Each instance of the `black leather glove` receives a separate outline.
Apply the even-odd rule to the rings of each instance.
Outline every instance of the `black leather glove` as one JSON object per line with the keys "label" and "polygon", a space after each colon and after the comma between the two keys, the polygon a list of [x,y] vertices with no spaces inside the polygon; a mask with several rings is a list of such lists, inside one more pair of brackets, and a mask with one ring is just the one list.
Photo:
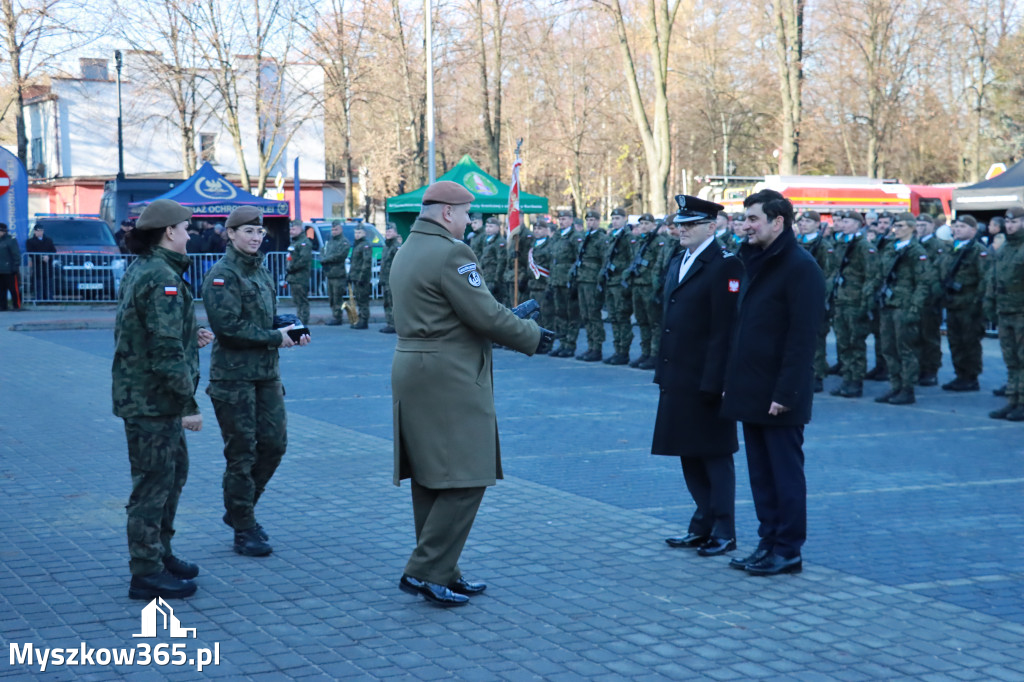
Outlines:
{"label": "black leather glove", "polygon": [[512,313],[521,319],[529,319],[534,321],[538,321],[540,314],[540,307],[535,299],[530,299],[511,309]]}
{"label": "black leather glove", "polygon": [[552,348],[556,338],[555,332],[540,327],[542,334],[538,346],[534,354],[547,354]]}

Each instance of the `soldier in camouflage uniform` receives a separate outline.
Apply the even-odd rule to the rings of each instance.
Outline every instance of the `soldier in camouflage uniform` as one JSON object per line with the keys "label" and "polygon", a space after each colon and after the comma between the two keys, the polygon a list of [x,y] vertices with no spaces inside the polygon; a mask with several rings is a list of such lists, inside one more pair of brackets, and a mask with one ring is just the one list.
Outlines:
{"label": "soldier in camouflage uniform", "polygon": [[560,211],[559,216],[559,227],[553,247],[553,259],[550,282],[554,297],[555,330],[559,343],[558,348],[553,348],[549,354],[554,357],[574,357],[580,325],[578,293],[575,287],[570,286],[569,271],[575,261],[583,236],[582,229],[574,228],[573,217],[571,211]]}
{"label": "soldier in camouflage uniform", "polygon": [[174,556],[171,545],[178,502],[188,474],[189,460],[183,428],[198,431],[203,424],[194,396],[199,377],[198,345],[209,342],[209,331],[198,329],[189,284],[181,277],[191,264],[186,252],[188,221],[193,212],[170,200],[160,199],[146,207],[126,241],[132,252],[140,256],[122,278],[115,328],[115,352],[112,367],[113,413],[124,420],[133,489],[126,510],[131,579],[129,597],[133,599],[184,598],[196,592],[197,566]]}
{"label": "soldier in camouflage uniform", "polygon": [[916,221],[912,213],[901,213],[893,217],[893,239],[887,241],[871,282],[880,312],[880,339],[890,379],[890,390],[877,398],[875,402],[902,405],[912,404],[916,401],[914,388],[919,379],[920,369],[919,361],[920,317],[930,293],[932,267],[925,250],[914,238]]}
{"label": "soldier in camouflage uniform", "polygon": [[497,218],[492,216],[487,219],[485,226],[486,235],[482,253],[482,257],[479,263],[483,278],[494,298],[500,303],[505,304],[504,287],[504,273],[507,255],[506,250],[507,243],[505,238],[500,232],[500,226]]}
{"label": "soldier in camouflage uniform", "polygon": [[989,417],[1014,421],[1024,421],[1024,207],[1013,207],[1006,212],[1006,242],[997,250],[986,294],[986,307],[989,314],[997,315],[1000,345],[1007,370],[1006,406],[991,413]]}
{"label": "soldier in camouflage uniform", "polygon": [[832,282],[828,283],[832,294],[830,307],[834,307],[833,325],[836,337],[837,353],[841,367],[842,385],[829,393],[835,396],[850,398],[862,397],[863,391],[863,382],[866,371],[866,338],[870,330],[868,300],[873,297],[870,287],[870,278],[876,251],[859,231],[863,226],[863,218],[859,212],[849,211],[843,217],[841,227],[843,234],[836,248]]}
{"label": "soldier in camouflage uniform", "polygon": [[529,251],[532,246],[533,235],[523,225],[519,225],[509,234],[506,240],[505,263],[503,271],[503,282],[505,289],[505,296],[507,303],[510,307],[520,304],[529,298],[527,294],[528,278],[530,274],[528,257]]}
{"label": "soldier in camouflage uniform", "polygon": [[[829,282],[834,250],[833,241],[825,236],[820,217],[816,211],[805,211],[796,223],[797,240],[812,256],[822,271],[824,279]],[[828,335],[832,318],[831,309],[825,309],[817,339],[814,360],[814,392],[823,391],[823,381],[829,370],[826,352]]]}
{"label": "soldier in camouflage uniform", "polygon": [[660,355],[660,346],[663,333],[663,313],[664,307],[663,294],[667,272],[671,261],[681,248],[679,238],[678,228],[673,224],[666,224],[659,219],[655,242],[652,248],[656,249],[656,257],[651,274],[652,299],[651,318],[652,326],[651,357],[646,369],[655,369],[657,359]]}
{"label": "soldier in camouflage uniform", "polygon": [[[234,529],[234,551],[245,556],[265,556],[272,552],[267,535],[255,518],[254,509],[281,460],[287,446],[286,415],[278,366],[278,348],[296,345],[287,332],[293,327],[273,328],[276,305],[274,284],[259,248],[265,234],[259,209],[247,206],[234,209],[226,221],[226,231],[229,241],[224,257],[211,268],[203,284],[203,300],[215,338],[211,355],[208,392],[223,436],[226,467],[223,479],[224,523]],[[303,335],[299,345],[308,344],[309,336]]]}
{"label": "soldier in camouflage uniform", "polygon": [[934,221],[928,213],[921,213],[915,220],[916,239],[926,251],[931,266],[928,273],[929,283],[929,295],[921,314],[920,329],[921,333],[920,346],[920,377],[918,385],[924,387],[937,385],[937,373],[941,366],[941,344],[942,290],[940,278],[940,269],[941,261],[947,245],[935,235]]}
{"label": "soldier in camouflage uniform", "polygon": [[[885,357],[882,349],[881,332],[881,312],[877,299],[872,295],[867,298],[870,334],[875,339],[873,344],[875,360],[874,367],[865,374],[865,379],[873,381],[889,381]],[[869,269],[876,270],[880,267],[880,256],[883,249],[891,240],[891,233],[894,217],[892,213],[885,211],[877,218],[877,223],[867,226],[867,241],[873,248]]]}
{"label": "soldier in camouflage uniform", "polygon": [[401,238],[398,234],[396,224],[388,222],[385,232],[385,243],[383,248],[380,273],[380,281],[382,289],[385,318],[386,324],[379,331],[383,333],[395,333],[392,298],[389,280],[391,266],[401,244]]}
{"label": "soldier in camouflage uniform", "polygon": [[343,324],[343,309],[344,299],[347,292],[347,278],[346,263],[351,245],[345,237],[341,220],[332,221],[331,237],[321,253],[320,260],[328,285],[329,304],[332,314],[332,319],[325,324],[335,326]]}
{"label": "soldier in camouflage uniform", "polygon": [[744,232],[744,228],[745,214],[741,213],[732,215],[729,225],[729,235],[725,240],[724,248],[729,252],[733,254],[737,254],[742,246],[746,241],[746,236]]}
{"label": "soldier in camouflage uniform", "polygon": [[976,238],[977,224],[973,216],[963,216],[952,223],[954,242],[951,248],[943,250],[937,267],[943,299],[946,310],[947,340],[956,377],[942,386],[943,390],[961,392],[980,390],[978,378],[982,371],[982,340],[984,336],[985,326],[982,308],[978,303],[984,298],[986,281],[989,269],[989,261],[986,250]]}
{"label": "soldier in camouflage uniform", "polygon": [[553,328],[553,293],[549,285],[552,256],[550,233],[550,225],[545,219],[541,219],[534,224],[532,245],[528,253],[529,278],[528,283],[528,297],[536,300],[540,307],[540,316],[537,321],[542,328]]}
{"label": "soldier in camouflage uniform", "polygon": [[629,363],[629,353],[633,338],[632,323],[632,296],[630,291],[622,285],[622,274],[628,269],[632,262],[630,243],[632,237],[625,210],[617,207],[611,213],[611,229],[606,238],[604,261],[597,283],[604,291],[608,317],[612,330],[614,354],[603,361],[607,365],[623,365]]}
{"label": "soldier in camouflage uniform", "polygon": [[651,355],[651,345],[653,329],[651,311],[655,307],[651,282],[651,275],[657,254],[653,245],[655,240],[654,219],[650,213],[644,213],[639,219],[636,233],[630,243],[632,258],[630,266],[622,277],[622,282],[630,289],[633,309],[640,337],[641,356],[629,363],[630,367],[644,369],[653,368],[654,360]]}
{"label": "soldier in camouflage uniform", "polygon": [[308,297],[313,255],[312,242],[305,232],[305,227],[301,221],[292,221],[290,228],[291,243],[288,248],[286,275],[291,297],[297,308],[297,315],[304,325],[308,326],[310,310]]}
{"label": "soldier in camouflage uniform", "polygon": [[367,239],[365,229],[357,226],[354,231],[354,242],[351,253],[349,279],[352,285],[358,312],[357,322],[351,325],[352,329],[364,330],[368,328],[368,323],[370,312],[370,301],[372,290],[372,269],[373,255],[372,246]]}
{"label": "soldier in camouflage uniform", "polygon": [[588,363],[603,360],[602,348],[605,338],[605,331],[601,313],[604,301],[603,291],[598,289],[598,276],[604,262],[605,250],[605,232],[600,226],[600,213],[590,209],[586,214],[586,229],[575,261],[570,276],[575,275],[575,282],[578,292],[581,323],[586,330],[587,350],[575,358]]}
{"label": "soldier in camouflage uniform", "polygon": [[478,264],[481,261],[483,252],[484,242],[486,237],[482,215],[481,213],[476,212],[470,214],[470,223],[465,236],[464,240],[471,248],[476,256]]}

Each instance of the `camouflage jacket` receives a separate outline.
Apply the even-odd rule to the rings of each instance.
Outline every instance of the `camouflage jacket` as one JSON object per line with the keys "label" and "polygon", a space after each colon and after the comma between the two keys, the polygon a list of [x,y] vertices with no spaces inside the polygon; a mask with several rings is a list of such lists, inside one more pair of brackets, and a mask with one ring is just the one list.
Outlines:
{"label": "camouflage jacket", "polygon": [[264,264],[263,254],[248,255],[242,253],[229,244],[223,258],[209,270],[203,282],[202,295],[210,326],[215,335],[212,350],[210,368],[210,381],[267,381],[279,379],[278,348],[282,342],[281,333],[273,328],[273,318],[276,313],[275,283]]}
{"label": "camouflage jacket", "polygon": [[935,268],[940,282],[939,289],[944,289],[947,279],[950,287],[943,292],[944,308],[951,310],[961,310],[979,307],[984,296],[990,269],[988,254],[984,246],[975,240],[968,240],[961,243],[956,242],[942,252]]}
{"label": "camouflage jacket", "polygon": [[386,240],[382,252],[382,256],[380,274],[380,281],[384,286],[388,286],[388,282],[392,263],[400,247],[398,236],[392,239]]}
{"label": "camouflage jacket", "polygon": [[609,231],[604,242],[604,262],[603,267],[607,273],[607,283],[621,281],[621,274],[628,269],[632,261],[630,246],[631,237],[629,227],[625,226],[616,231]]}
{"label": "camouflage jacket", "polygon": [[575,262],[581,244],[584,238],[584,232],[570,227],[556,233],[557,238],[552,246],[553,257],[550,280],[551,285],[565,287],[569,282],[569,271]]}
{"label": "camouflage jacket", "polygon": [[120,418],[189,416],[199,412],[194,396],[199,380],[199,362],[197,340],[197,326],[189,284],[181,277],[190,265],[189,256],[158,247],[152,253],[141,257],[127,271],[121,282],[115,328],[115,350],[112,368],[113,413]]}
{"label": "camouflage jacket", "polygon": [[361,283],[370,283],[372,280],[372,269],[373,253],[371,244],[365,237],[355,241],[352,247],[349,275],[349,279],[354,282]]}
{"label": "camouflage jacket", "polygon": [[631,259],[629,268],[622,274],[622,282],[628,286],[650,286],[651,278],[650,272],[656,261],[658,250],[655,242],[657,235],[653,232],[631,236],[630,243],[630,249]]}
{"label": "camouflage jacket", "polygon": [[503,282],[503,277],[506,261],[506,239],[502,234],[486,235],[479,265],[484,279],[490,289],[494,291],[495,287]]}
{"label": "camouflage jacket", "polygon": [[291,239],[288,249],[286,280],[290,283],[295,282],[308,284],[312,265],[312,243],[304,232]]}
{"label": "camouflage jacket", "polygon": [[332,237],[326,244],[320,255],[320,261],[323,267],[324,275],[330,279],[343,279],[347,277],[346,269],[345,265],[351,248],[350,244],[343,234],[336,237]]}
{"label": "camouflage jacket", "polygon": [[875,246],[869,244],[863,236],[855,235],[852,240],[838,243],[835,248],[833,275],[832,282],[827,282],[828,287],[835,283],[836,303],[855,308],[867,309],[873,303],[872,276],[875,268],[876,254]]}
{"label": "camouflage jacket", "polygon": [[[532,253],[534,264],[540,269],[548,270],[549,274],[553,259],[552,242],[551,237],[547,237],[534,240],[529,253]],[[528,270],[529,274],[531,291],[543,289],[548,286],[550,274],[548,275],[535,276],[533,272]]]}
{"label": "camouflage jacket", "polygon": [[994,262],[990,271],[986,297],[986,310],[1001,315],[1024,313],[1024,231],[1019,231],[1012,235],[1007,234],[1005,243],[996,252]]}
{"label": "camouflage jacket", "polygon": [[898,308],[909,312],[912,317],[919,315],[929,298],[931,289],[931,265],[924,247],[912,239],[901,249],[896,249],[897,241],[889,240],[881,249],[873,275],[871,287],[880,305],[885,308]]}

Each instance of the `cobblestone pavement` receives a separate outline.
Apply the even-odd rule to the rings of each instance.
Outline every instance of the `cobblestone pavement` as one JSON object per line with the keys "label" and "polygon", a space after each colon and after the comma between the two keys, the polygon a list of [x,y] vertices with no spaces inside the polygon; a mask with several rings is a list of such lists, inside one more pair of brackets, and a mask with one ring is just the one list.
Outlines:
{"label": "cobblestone pavement", "polygon": [[[683,530],[691,510],[676,460],[648,455],[656,397],[649,372],[495,350],[495,379],[506,479],[488,491],[461,563],[468,576],[491,585],[466,608],[443,611],[396,589],[414,538],[408,488],[391,486],[390,364],[395,336],[317,325],[310,347],[281,352],[289,415],[289,451],[257,511],[276,551],[264,559],[237,556],[221,520],[221,442],[212,409],[200,386],[204,430],[188,436],[192,466],[179,511],[176,552],[202,565],[196,597],[171,603],[182,626],[197,629],[197,638],[150,640],[219,649],[221,663],[197,673],[192,666],[46,666],[11,660],[11,648],[135,648],[143,603],[129,600],[124,508],[130,485],[122,423],[110,414],[110,329],[9,331],[25,314],[0,314],[0,401],[0,642],[4,648],[0,677],[91,680],[236,678],[542,680],[706,679],[867,680],[1024,680],[1024,425],[991,421],[985,414],[1001,402],[990,393],[1005,377],[996,341],[986,339],[981,393],[958,395],[922,388],[913,407],[878,406],[871,399],[886,387],[869,382],[865,399],[850,401],[819,395],[806,441],[810,534],[801,575],[762,579],[727,569],[727,557],[704,559],[661,541]],[[742,451],[736,457],[739,555],[753,549],[756,528]],[[104,313],[91,313],[92,326],[104,326]],[[947,356],[940,381],[952,376]]]}

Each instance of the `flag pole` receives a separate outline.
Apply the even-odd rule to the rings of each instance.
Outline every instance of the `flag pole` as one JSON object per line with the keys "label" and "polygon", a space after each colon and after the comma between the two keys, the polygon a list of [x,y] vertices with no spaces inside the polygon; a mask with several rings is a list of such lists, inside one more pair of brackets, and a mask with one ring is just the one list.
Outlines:
{"label": "flag pole", "polygon": [[519,302],[519,278],[518,274],[520,257],[519,248],[522,227],[521,216],[519,212],[519,181],[520,151],[523,139],[518,138],[513,166],[513,183],[510,187],[509,200],[509,223],[515,211],[515,218],[519,228],[519,232],[513,235],[515,259],[514,263],[513,306],[517,306]]}

